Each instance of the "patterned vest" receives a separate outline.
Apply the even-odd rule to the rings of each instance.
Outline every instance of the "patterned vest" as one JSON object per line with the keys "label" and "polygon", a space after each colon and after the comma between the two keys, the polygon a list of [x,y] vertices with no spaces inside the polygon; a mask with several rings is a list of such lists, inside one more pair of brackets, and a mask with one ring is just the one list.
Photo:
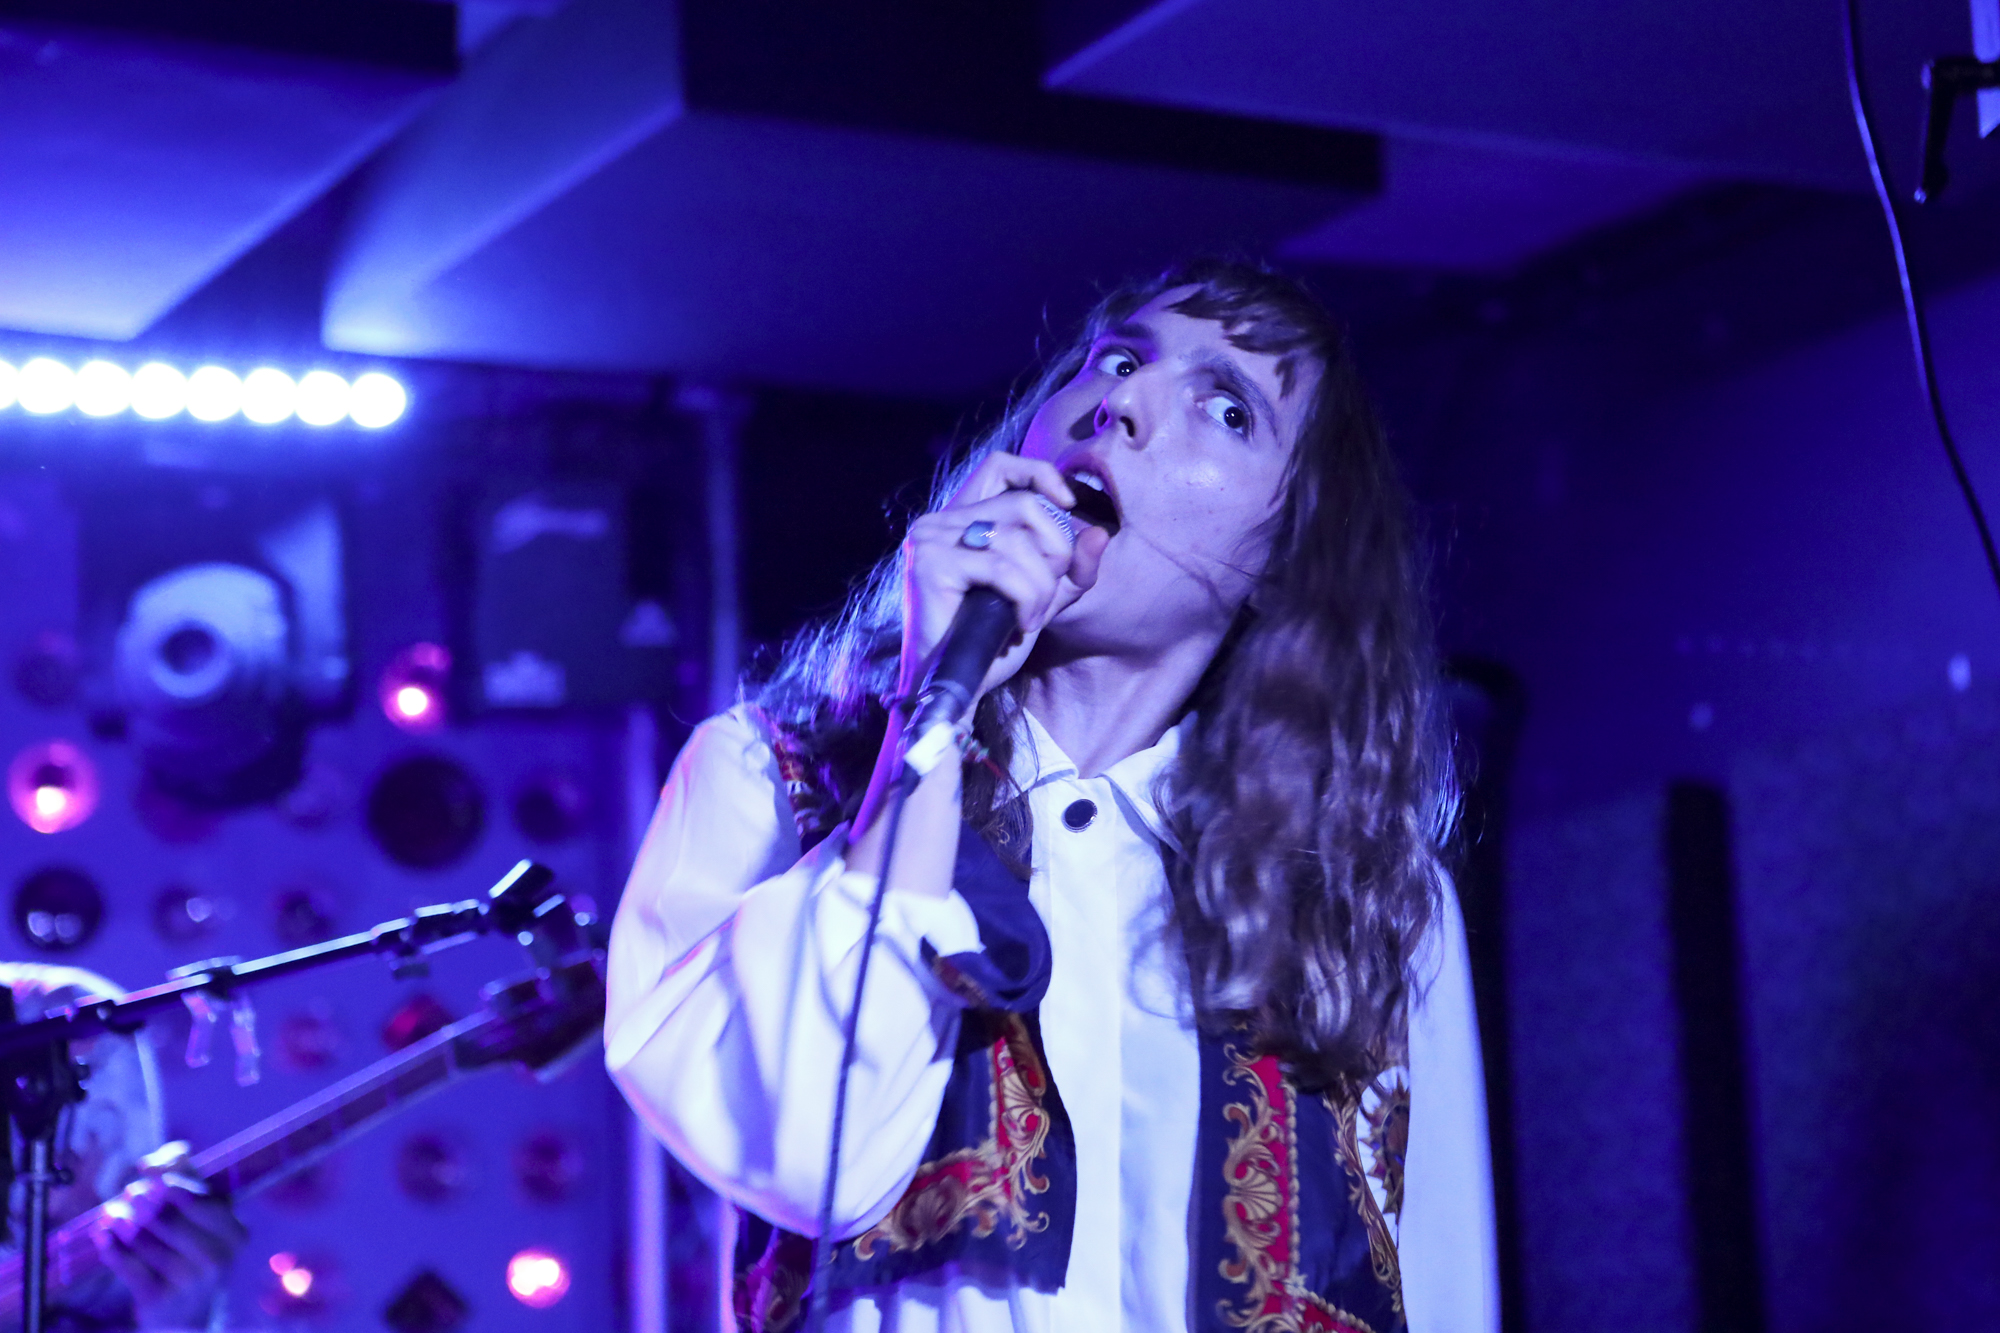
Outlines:
{"label": "patterned vest", "polygon": [[[954,886],[971,907],[982,939],[979,953],[925,956],[938,979],[967,1004],[937,1125],[910,1185],[882,1221],[835,1246],[822,1275],[838,1308],[862,1292],[941,1271],[1051,1292],[1063,1286],[1077,1197],[1074,1136],[1043,1052],[1037,1012],[1050,978],[1050,940],[1021,880],[969,826],[961,834]],[[1200,1038],[1201,1097],[1196,1149],[1189,1328],[1192,1333],[1401,1333],[1405,1329],[1395,1244],[1367,1176],[1380,1181],[1390,1213],[1400,1211],[1402,1150],[1407,1134],[1408,1094],[1401,1080],[1348,1102],[1297,1091],[1276,1058],[1252,1050],[1246,1034]],[[734,1308],[740,1333],[782,1333],[802,1326],[809,1296],[812,1242],[739,1209]]]}

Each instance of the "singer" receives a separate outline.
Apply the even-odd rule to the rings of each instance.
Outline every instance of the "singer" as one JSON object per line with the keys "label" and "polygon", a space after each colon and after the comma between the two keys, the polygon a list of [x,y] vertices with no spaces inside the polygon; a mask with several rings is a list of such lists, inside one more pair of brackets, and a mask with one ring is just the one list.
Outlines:
{"label": "singer", "polygon": [[[1441,860],[1455,805],[1430,629],[1401,487],[1339,327],[1301,285],[1258,265],[1203,260],[1113,292],[984,440],[839,615],[795,640],[770,678],[695,732],[673,769],[619,909],[611,945],[607,1063],[635,1108],[685,1164],[736,1205],[734,1320],[746,1331],[797,1328],[817,1286],[831,1301],[830,1327],[859,1330],[1318,1330],[1483,1333],[1498,1326],[1484,1103],[1462,925]],[[900,764],[903,715],[971,587],[996,589],[1014,606],[1020,631],[991,664],[957,761],[937,764],[908,797],[886,868],[884,798]],[[889,883],[861,1014],[827,1264],[811,1267],[845,1021],[872,891]]]}

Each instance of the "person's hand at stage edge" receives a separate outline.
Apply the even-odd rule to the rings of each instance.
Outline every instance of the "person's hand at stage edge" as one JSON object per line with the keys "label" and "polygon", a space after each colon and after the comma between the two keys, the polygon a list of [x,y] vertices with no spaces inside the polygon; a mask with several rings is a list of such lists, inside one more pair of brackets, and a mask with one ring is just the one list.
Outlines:
{"label": "person's hand at stage edge", "polygon": [[206,1329],[217,1294],[247,1233],[227,1202],[186,1171],[189,1145],[172,1142],[144,1159],[140,1177],[106,1205],[92,1236],[105,1263],[131,1290],[139,1329]]}

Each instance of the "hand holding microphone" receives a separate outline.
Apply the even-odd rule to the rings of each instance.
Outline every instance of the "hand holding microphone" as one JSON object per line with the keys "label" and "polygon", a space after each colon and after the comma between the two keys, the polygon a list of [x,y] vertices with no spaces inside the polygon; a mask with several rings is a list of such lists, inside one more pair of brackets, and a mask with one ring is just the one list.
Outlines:
{"label": "hand holding microphone", "polygon": [[915,735],[940,718],[950,722],[964,715],[982,694],[1007,680],[1020,668],[1045,624],[1094,583],[1107,536],[1099,528],[1074,524],[1067,511],[1077,502],[1071,486],[1049,462],[997,453],[984,461],[949,506],[914,521],[905,542],[905,625],[900,692],[925,698],[924,725],[912,727]]}
{"label": "hand holding microphone", "polygon": [[[1055,614],[1094,583],[1107,536],[1096,526],[1077,531],[1067,512],[1076,502],[1069,483],[1047,462],[998,452],[984,460],[949,506],[913,521],[905,540],[905,606],[899,694],[919,697],[903,736],[888,736],[846,852],[848,868],[879,875],[860,947],[834,1099],[829,1154],[816,1235],[831,1235],[850,1078],[873,946],[892,876],[911,893],[949,894],[960,823],[955,769],[937,769],[938,761],[954,750],[952,731],[985,691],[1007,680],[1024,663],[1037,636]],[[912,807],[926,807],[914,821],[907,855],[898,855],[899,830]],[[826,1300],[815,1299],[807,1326],[816,1332],[825,1325]],[[824,1241],[815,1245],[814,1271],[824,1262]],[[932,770],[950,783],[918,780]]]}

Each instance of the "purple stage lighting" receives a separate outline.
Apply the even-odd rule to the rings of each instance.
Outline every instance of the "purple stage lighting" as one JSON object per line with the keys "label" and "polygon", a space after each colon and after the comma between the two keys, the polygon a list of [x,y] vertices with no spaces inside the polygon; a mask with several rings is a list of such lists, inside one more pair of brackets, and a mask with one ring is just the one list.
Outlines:
{"label": "purple stage lighting", "polygon": [[99,784],[94,764],[78,747],[64,740],[50,740],[28,745],[15,756],[8,771],[8,796],[15,813],[32,829],[49,835],[75,827],[89,818],[98,805]]}
{"label": "purple stage lighting", "polygon": [[530,1248],[516,1253],[509,1262],[506,1281],[509,1291],[522,1303],[536,1309],[547,1309],[560,1301],[570,1288],[571,1280],[566,1264],[559,1258],[546,1250]]}
{"label": "purple stage lighting", "polygon": [[415,734],[427,734],[441,729],[448,720],[445,689],[451,663],[450,653],[442,646],[432,643],[418,642],[399,651],[382,673],[378,688],[380,706],[388,720],[400,729]]}

